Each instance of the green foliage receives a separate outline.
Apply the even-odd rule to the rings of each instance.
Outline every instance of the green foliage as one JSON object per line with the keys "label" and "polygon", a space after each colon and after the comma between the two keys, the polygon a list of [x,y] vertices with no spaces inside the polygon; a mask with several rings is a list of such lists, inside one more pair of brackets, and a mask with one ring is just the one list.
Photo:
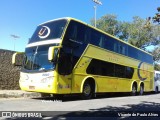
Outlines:
{"label": "green foliage", "polygon": [[155,63],[157,64],[154,65],[154,69],[158,71],[160,71],[160,64]]}
{"label": "green foliage", "polygon": [[156,47],[152,52],[153,57],[154,61],[159,62],[160,60],[160,46],[158,47]]}
{"label": "green foliage", "polygon": [[[117,17],[118,16],[114,15],[109,14],[109,15],[102,16],[99,20],[96,21],[97,25],[96,23],[97,28],[98,28],[112,35],[116,35],[115,36],[119,33],[119,23],[117,19]],[[92,25],[94,25],[94,19],[92,19],[91,22]]]}
{"label": "green foliage", "polygon": [[121,24],[122,28],[126,27],[125,28],[127,29],[121,29],[122,33],[123,36],[119,37],[122,39],[129,42],[131,44],[137,47],[145,50],[145,46],[146,47],[150,45],[153,45],[158,44],[158,42],[160,41],[156,40],[156,36],[157,37],[154,32],[155,30],[153,25],[147,26],[146,28],[145,24],[146,26],[146,20],[140,19],[142,18],[135,16],[137,17],[133,17],[133,22],[129,23],[124,22],[124,23]]}
{"label": "green foliage", "polygon": [[160,24],[160,7],[158,7],[157,10],[159,13],[156,13],[154,17],[152,18],[153,22],[155,22],[156,24],[156,22]]}

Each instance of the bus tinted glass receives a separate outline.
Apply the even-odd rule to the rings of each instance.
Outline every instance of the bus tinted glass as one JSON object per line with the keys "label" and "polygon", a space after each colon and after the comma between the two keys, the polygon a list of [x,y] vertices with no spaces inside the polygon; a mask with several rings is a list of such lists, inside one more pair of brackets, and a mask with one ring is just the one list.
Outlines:
{"label": "bus tinted glass", "polygon": [[26,48],[25,53],[27,54],[25,54],[23,66],[25,70],[43,71],[44,70],[53,70],[55,67],[55,65],[51,62],[48,61],[48,50],[50,46],[55,46],[53,45],[47,45],[43,46],[39,46],[28,48]]}
{"label": "bus tinted glass", "polygon": [[94,45],[108,50],[125,56],[133,58],[137,60],[151,64],[153,64],[153,60],[152,56],[142,51],[121,41],[109,35],[103,33],[93,28],[89,27],[89,26],[73,20],[71,20],[66,31],[65,36],[63,41],[63,45],[65,46],[69,46],[73,49],[74,48],[73,56],[75,56],[79,58],[85,49],[88,44],[92,44]]}
{"label": "bus tinted glass", "polygon": [[[99,31],[80,23],[75,21],[71,21],[70,26],[72,26],[71,28],[66,31],[69,31],[71,37],[70,38],[80,43],[86,44],[92,44],[100,47],[114,52],[117,53],[133,58],[150,64],[153,64],[153,57],[150,55],[140,50],[135,48],[136,47],[131,46],[120,41],[115,38],[100,32]],[[66,42],[68,40],[67,38]]]}
{"label": "bus tinted glass", "polygon": [[134,71],[134,68],[121,65],[120,65],[113,63],[108,62],[95,59],[92,59],[92,60],[88,67],[86,71],[88,75],[89,74],[97,75],[108,76],[113,77],[126,78],[131,79],[133,75]]}
{"label": "bus tinted glass", "polygon": [[61,38],[63,32],[67,22],[67,20],[56,20],[58,21],[54,21],[43,24],[38,26],[34,33],[29,41],[29,43],[37,42],[45,40],[55,39],[57,38]]}

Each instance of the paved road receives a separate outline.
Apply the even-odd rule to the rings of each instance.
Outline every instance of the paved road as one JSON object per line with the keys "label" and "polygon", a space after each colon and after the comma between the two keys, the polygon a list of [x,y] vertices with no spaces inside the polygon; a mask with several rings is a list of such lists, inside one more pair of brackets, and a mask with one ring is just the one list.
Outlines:
{"label": "paved road", "polygon": [[[76,118],[83,116],[89,116],[89,119],[92,115],[93,116],[98,119],[100,119],[98,117],[109,117],[114,118],[111,116],[121,116],[121,119],[126,118],[133,115],[141,117],[147,116],[147,119],[160,119],[160,94],[147,94],[149,95],[139,96],[117,96],[113,95],[108,97],[100,96],[98,98],[89,100],[82,100],[78,98],[76,97],[78,96],[70,97],[65,97],[63,101],[61,100],[56,100],[52,98],[28,98],[4,99],[0,99],[0,111],[20,111],[18,112],[27,111],[40,111],[44,114],[41,115],[46,117],[40,118],[41,119],[61,119],[70,120],[66,118],[73,116],[76,116]],[[56,112],[46,112],[48,111],[58,111]],[[150,115],[153,117],[148,117]],[[51,118],[47,116],[52,116]],[[137,119],[138,118],[132,117],[133,118]],[[76,111],[80,111],[81,112],[76,112]],[[6,119],[10,120],[9,118]],[[88,111],[90,112],[85,112]]]}

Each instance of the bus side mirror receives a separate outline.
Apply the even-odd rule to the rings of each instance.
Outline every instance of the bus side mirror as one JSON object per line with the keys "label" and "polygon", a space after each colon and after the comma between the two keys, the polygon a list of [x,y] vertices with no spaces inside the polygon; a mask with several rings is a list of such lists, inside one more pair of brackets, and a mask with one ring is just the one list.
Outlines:
{"label": "bus side mirror", "polygon": [[55,61],[56,56],[58,51],[57,50],[62,47],[60,46],[52,46],[54,47],[49,47],[48,54],[48,60],[51,61]]}
{"label": "bus side mirror", "polygon": [[20,52],[17,52],[13,54],[12,57],[12,64],[16,66],[22,66],[23,61],[24,53]]}

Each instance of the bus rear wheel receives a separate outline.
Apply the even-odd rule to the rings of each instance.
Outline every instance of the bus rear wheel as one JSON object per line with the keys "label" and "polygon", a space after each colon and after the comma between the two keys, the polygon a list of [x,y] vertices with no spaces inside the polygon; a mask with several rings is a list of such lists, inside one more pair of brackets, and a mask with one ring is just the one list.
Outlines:
{"label": "bus rear wheel", "polygon": [[131,94],[132,96],[136,96],[137,92],[137,88],[136,84],[133,84]]}
{"label": "bus rear wheel", "polygon": [[84,83],[83,90],[81,97],[83,99],[91,99],[93,95],[93,88],[91,84],[87,81]]}
{"label": "bus rear wheel", "polygon": [[140,90],[139,95],[143,95],[144,93],[144,88],[142,84],[140,87]]}

